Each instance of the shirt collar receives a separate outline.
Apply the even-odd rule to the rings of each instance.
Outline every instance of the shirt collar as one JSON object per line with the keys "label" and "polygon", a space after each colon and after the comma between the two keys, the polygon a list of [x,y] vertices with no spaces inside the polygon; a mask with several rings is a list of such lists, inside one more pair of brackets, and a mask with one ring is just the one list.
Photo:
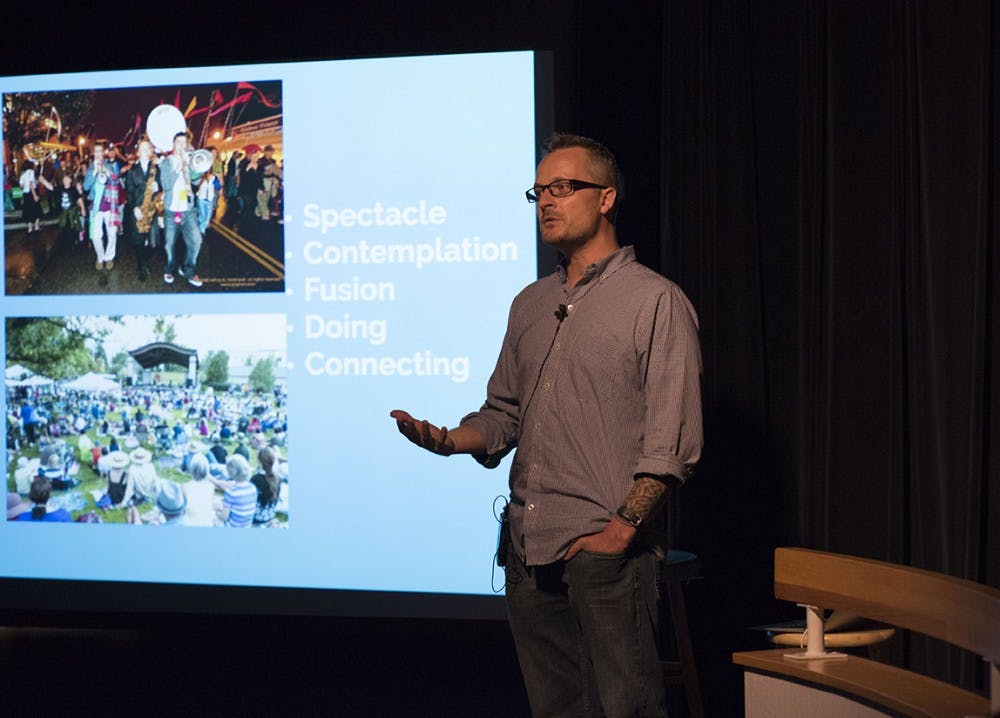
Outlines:
{"label": "shirt collar", "polygon": [[[629,245],[620,248],[597,262],[588,265],[581,279],[576,286],[586,285],[596,277],[602,277],[610,275],[622,267],[635,261],[635,254],[633,245]],[[556,271],[563,285],[567,280],[567,261],[564,256],[559,259]]]}

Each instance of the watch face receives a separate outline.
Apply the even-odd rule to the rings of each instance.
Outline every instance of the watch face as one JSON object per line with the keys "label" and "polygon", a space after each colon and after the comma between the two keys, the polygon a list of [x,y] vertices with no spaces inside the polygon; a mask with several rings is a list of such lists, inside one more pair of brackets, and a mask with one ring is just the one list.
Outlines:
{"label": "watch face", "polygon": [[636,513],[624,508],[620,508],[617,512],[618,516],[627,523],[634,528],[638,528],[642,521],[641,516]]}

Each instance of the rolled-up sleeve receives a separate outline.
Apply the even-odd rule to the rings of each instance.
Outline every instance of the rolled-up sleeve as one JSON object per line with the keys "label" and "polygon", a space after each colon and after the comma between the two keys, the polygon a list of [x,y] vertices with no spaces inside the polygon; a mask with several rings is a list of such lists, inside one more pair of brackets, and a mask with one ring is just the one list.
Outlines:
{"label": "rolled-up sleeve", "polygon": [[520,401],[517,393],[516,370],[512,333],[513,309],[498,360],[487,386],[487,399],[480,409],[465,416],[460,422],[460,426],[473,428],[483,436],[486,442],[487,450],[485,454],[474,454],[473,458],[487,468],[496,468],[504,457],[516,447],[521,415]]}
{"label": "rolled-up sleeve", "polygon": [[698,326],[696,313],[684,294],[671,284],[643,314],[636,326],[636,340],[643,370],[644,421],[642,450],[634,467],[634,475],[672,476],[682,481],[690,477],[694,466],[700,458],[703,440],[702,427],[701,382],[702,365],[698,339]]}

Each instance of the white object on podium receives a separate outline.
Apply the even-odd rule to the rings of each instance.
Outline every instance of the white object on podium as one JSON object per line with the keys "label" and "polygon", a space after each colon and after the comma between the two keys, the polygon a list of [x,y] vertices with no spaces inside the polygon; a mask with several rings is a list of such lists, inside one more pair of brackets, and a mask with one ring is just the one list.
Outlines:
{"label": "white object on podium", "polygon": [[847,654],[842,652],[826,651],[824,639],[824,625],[822,611],[819,607],[810,605],[797,604],[806,609],[806,620],[807,624],[806,633],[807,643],[805,652],[784,654],[784,658],[790,660],[816,660],[847,659]]}

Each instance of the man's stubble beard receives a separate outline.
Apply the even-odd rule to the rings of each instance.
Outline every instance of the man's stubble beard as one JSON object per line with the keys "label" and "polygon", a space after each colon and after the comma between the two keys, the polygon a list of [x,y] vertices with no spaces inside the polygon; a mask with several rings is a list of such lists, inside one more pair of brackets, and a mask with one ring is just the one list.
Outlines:
{"label": "man's stubble beard", "polygon": [[584,246],[597,235],[600,224],[600,216],[595,221],[592,226],[574,231],[572,228],[568,228],[560,233],[550,238],[546,236],[544,230],[541,231],[541,237],[543,242],[547,245],[565,253]]}

